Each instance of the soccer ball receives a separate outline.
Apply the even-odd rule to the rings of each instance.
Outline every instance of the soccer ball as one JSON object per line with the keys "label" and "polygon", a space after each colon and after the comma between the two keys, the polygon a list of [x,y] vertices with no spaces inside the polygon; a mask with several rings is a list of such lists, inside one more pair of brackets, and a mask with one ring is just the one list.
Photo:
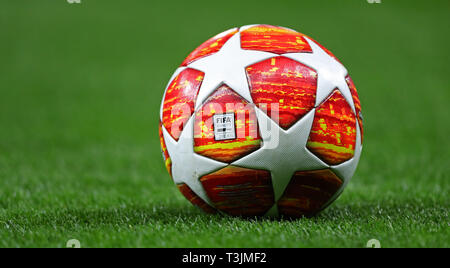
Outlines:
{"label": "soccer ball", "polygon": [[208,213],[219,212],[235,216],[276,216],[297,217],[313,215],[324,209],[339,196],[355,172],[362,151],[363,129],[360,103],[356,89],[344,66],[331,52],[308,36],[287,28],[268,25],[250,25],[226,31],[206,41],[191,53],[174,73],[167,86],[161,105],[159,134],[165,165],[181,193],[192,203]]}

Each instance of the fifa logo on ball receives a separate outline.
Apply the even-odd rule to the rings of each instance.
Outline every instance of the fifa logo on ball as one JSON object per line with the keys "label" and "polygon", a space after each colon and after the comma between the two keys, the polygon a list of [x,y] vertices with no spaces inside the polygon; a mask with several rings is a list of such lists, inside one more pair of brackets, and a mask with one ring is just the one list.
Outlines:
{"label": "fifa logo on ball", "polygon": [[[196,118],[199,125],[199,132],[196,136],[206,137],[214,134],[214,140],[240,139],[244,140],[253,139],[258,139],[259,128],[264,128],[266,146],[273,149],[278,146],[279,128],[272,126],[268,120],[272,121],[277,124],[279,123],[279,103],[262,103],[255,107],[254,104],[210,102],[204,109],[199,110],[196,114]],[[189,105],[185,103],[181,103],[171,107],[170,118],[189,118],[191,114]],[[171,126],[170,132],[175,133],[179,132],[183,129],[186,122],[179,120],[174,122]],[[255,108],[266,113],[269,107],[270,113],[266,120],[258,119]],[[228,137],[222,137],[221,133],[228,133]],[[184,138],[193,138],[191,135]],[[190,134],[194,135],[194,132],[187,132]]]}
{"label": "fifa logo on ball", "polygon": [[182,194],[192,203],[208,213],[222,213],[235,216],[274,216],[297,217],[314,215],[324,209],[339,196],[355,172],[362,151],[363,131],[361,107],[356,88],[345,67],[331,52],[308,36],[287,28],[268,25],[250,25],[226,31],[206,41],[191,53],[174,73],[166,88],[161,105],[159,135],[165,166]]}

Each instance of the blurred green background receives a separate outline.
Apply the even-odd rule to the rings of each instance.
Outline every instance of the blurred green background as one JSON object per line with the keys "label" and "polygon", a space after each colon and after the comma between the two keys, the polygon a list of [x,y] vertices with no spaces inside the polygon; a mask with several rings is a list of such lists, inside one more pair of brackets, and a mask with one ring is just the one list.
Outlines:
{"label": "blurred green background", "polygon": [[[70,4],[65,0],[38,0],[34,1],[0,0],[0,234],[2,247],[64,247],[67,240],[73,238],[80,240],[83,247],[338,247],[363,247],[370,238],[380,239],[382,247],[450,246],[449,218],[450,198],[450,141],[449,33],[450,1],[384,1],[380,4],[370,4],[365,0],[341,1],[142,1],[82,0],[80,4]],[[282,25],[310,35],[332,51],[346,66],[358,89],[362,104],[365,122],[364,150],[358,171],[342,196],[328,209],[316,217],[294,221],[244,220],[220,216],[206,216],[188,203],[177,190],[164,168],[160,152],[157,128],[160,101],[168,79],[187,54],[208,38],[229,28],[254,23]]]}

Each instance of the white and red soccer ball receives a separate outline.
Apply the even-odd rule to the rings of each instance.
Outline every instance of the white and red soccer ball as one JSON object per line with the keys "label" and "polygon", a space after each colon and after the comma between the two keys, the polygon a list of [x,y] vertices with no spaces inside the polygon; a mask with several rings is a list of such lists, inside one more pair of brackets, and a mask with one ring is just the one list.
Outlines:
{"label": "white and red soccer ball", "polygon": [[174,181],[184,196],[191,202],[207,212],[213,213],[219,211],[234,216],[278,216],[297,217],[314,214],[322,210],[337,198],[353,175],[361,155],[363,132],[361,108],[356,89],[347,71],[331,52],[309,37],[290,29],[267,25],[250,25],[226,31],[208,40],[193,51],[175,72],[168,84],[162,102],[160,117],[160,140],[166,166]]}

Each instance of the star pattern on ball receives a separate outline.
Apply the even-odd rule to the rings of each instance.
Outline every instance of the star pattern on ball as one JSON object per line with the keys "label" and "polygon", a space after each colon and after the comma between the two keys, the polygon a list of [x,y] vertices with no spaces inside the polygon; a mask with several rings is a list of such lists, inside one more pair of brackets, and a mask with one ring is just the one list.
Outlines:
{"label": "star pattern on ball", "polygon": [[[263,146],[258,150],[232,163],[232,165],[248,168],[260,169],[267,170],[271,172],[275,202],[278,201],[283,194],[292,177],[296,171],[315,170],[329,168],[329,166],[314,155],[305,147],[308,139],[314,118],[315,108],[311,111],[287,130],[283,129],[260,109],[256,109],[261,135],[263,139]],[[272,208],[270,214],[276,214],[276,205]]]}
{"label": "star pattern on ball", "polygon": [[316,107],[322,103],[332,92],[336,87],[342,93],[344,97],[350,105],[353,111],[355,111],[352,95],[345,79],[348,73],[347,69],[339,62],[328,54],[318,45],[313,41],[306,37],[305,37],[313,52],[311,53],[287,53],[282,55],[284,56],[293,59],[314,69],[317,73],[318,77],[316,99]]}
{"label": "star pattern on ball", "polygon": [[258,62],[278,55],[272,53],[257,51],[243,50],[241,47],[240,36],[239,32],[230,38],[217,53],[208,56],[195,61],[186,67],[196,69],[205,73],[205,76],[199,91],[196,102],[196,109],[200,107],[205,99],[216,89],[222,84],[226,84],[241,96],[250,102],[252,102],[252,100],[245,70],[246,67]]}
{"label": "star pattern on ball", "polygon": [[[235,193],[224,185],[223,180],[232,179],[225,173],[219,172],[228,166],[253,170],[263,170],[266,174],[270,172],[271,185],[268,176],[264,186],[270,196],[261,212],[268,216],[290,215],[283,200],[288,200],[290,208],[294,210],[303,206],[309,206],[309,201],[305,201],[305,193],[296,189],[295,196],[289,194],[292,189],[293,176],[298,172],[312,173],[323,170],[331,171],[342,180],[341,186],[318,211],[327,206],[338,197],[355,172],[362,150],[360,125],[356,124],[356,143],[353,157],[347,161],[336,165],[329,164],[314,154],[307,146],[313,126],[316,130],[317,111],[337,88],[356,115],[356,108],[350,88],[346,80],[348,73],[346,68],[320,44],[305,36],[302,42],[307,42],[311,49],[306,52],[276,54],[260,50],[242,49],[241,40],[241,32],[258,25],[243,26],[224,43],[210,44],[210,46],[221,45],[214,49],[214,53],[199,57],[189,64],[180,66],[169,80],[169,85],[182,70],[189,69],[197,70],[203,73],[201,84],[196,90],[196,95],[190,97],[194,99],[192,108],[195,114],[212,94],[224,83],[253,106],[256,114],[257,127],[262,141],[256,150],[230,163],[225,163],[199,154],[194,145],[195,116],[191,115],[185,124],[178,140],[174,139],[162,124],[161,129],[161,144],[165,159],[171,160],[170,172],[175,183],[187,185],[198,197],[214,208],[215,200],[211,194],[212,187],[226,197],[227,206],[241,209],[244,213],[255,213],[248,210],[246,205],[256,203],[253,186],[241,182],[249,175],[235,174],[234,186],[246,189]],[[309,106],[308,112],[286,130],[281,127],[274,114],[270,115],[262,110],[268,107],[264,105],[259,106],[253,102],[246,68],[262,61],[281,56],[288,58],[315,70],[314,78],[318,80],[315,86],[315,96]],[[203,186],[201,179],[213,173],[217,182],[210,187]],[[262,31],[258,33],[260,40],[271,39],[270,35],[265,33],[264,27],[271,29],[278,26],[259,25]],[[326,186],[317,186],[315,181],[309,189],[327,193]],[[302,189],[309,186],[308,182],[298,180]],[[212,141],[213,149],[224,145]],[[163,120],[163,105],[161,105],[160,120]],[[180,95],[187,94],[181,86]],[[268,106],[274,99],[267,98]],[[276,90],[276,88],[268,88],[267,90]],[[276,41],[284,43],[282,39]],[[273,46],[279,46],[276,42]]]}
{"label": "star pattern on ball", "polygon": [[209,204],[211,204],[209,199],[206,194],[200,181],[200,176],[211,173],[228,165],[228,164],[216,161],[199,155],[194,152],[193,137],[193,130],[194,120],[192,116],[186,124],[184,129],[178,141],[178,142],[170,135],[166,129],[162,125],[163,134],[169,155],[172,160],[172,175],[175,183],[178,184],[183,183],[187,184],[192,191]]}

